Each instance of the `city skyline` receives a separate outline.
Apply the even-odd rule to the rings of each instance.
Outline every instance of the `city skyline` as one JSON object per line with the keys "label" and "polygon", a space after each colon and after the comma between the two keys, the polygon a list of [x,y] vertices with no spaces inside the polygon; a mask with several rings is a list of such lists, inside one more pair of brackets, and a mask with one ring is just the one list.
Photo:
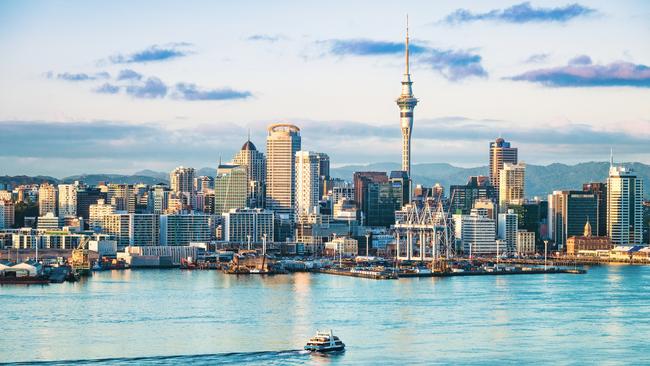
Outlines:
{"label": "city skyline", "polygon": [[[344,16],[324,5],[301,9],[287,9],[288,4],[260,4],[237,25],[223,15],[245,13],[239,4],[196,4],[152,6],[147,3],[132,4],[118,3],[91,9],[80,3],[69,3],[64,7],[46,3],[3,3],[0,49],[6,56],[1,62],[0,74],[8,87],[0,90],[0,130],[6,137],[6,149],[0,156],[1,173],[62,176],[85,173],[130,173],[145,169],[168,171],[177,165],[216,167],[219,156],[233,157],[251,130],[253,142],[262,147],[267,125],[280,122],[299,125],[305,147],[330,154],[333,166],[400,161],[401,137],[394,102],[404,65],[404,13],[410,12],[412,70],[419,102],[412,143],[412,163],[445,162],[464,167],[485,165],[483,149],[477,149],[500,135],[521,148],[520,161],[536,164],[606,161],[611,146],[619,161],[650,163],[650,151],[645,147],[650,137],[650,113],[646,105],[650,85],[649,48],[641,35],[650,33],[642,20],[650,11],[646,3],[632,1],[615,4],[589,0],[575,4],[556,1],[549,3],[497,2],[493,4],[443,3],[433,7],[417,2],[404,7],[386,3],[369,14],[362,12],[364,2],[352,4]],[[285,22],[265,19],[266,10]],[[107,23],[119,21],[120,27],[107,27]],[[310,14],[321,11],[316,22]]]}

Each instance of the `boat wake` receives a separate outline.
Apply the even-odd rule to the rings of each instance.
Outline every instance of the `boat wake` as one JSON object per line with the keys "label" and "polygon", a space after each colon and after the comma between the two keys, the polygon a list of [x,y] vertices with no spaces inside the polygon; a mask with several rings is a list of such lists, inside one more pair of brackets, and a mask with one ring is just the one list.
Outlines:
{"label": "boat wake", "polygon": [[189,355],[156,356],[136,357],[124,357],[93,359],[64,360],[54,361],[37,361],[10,363],[14,365],[51,365],[55,366],[62,365],[117,365],[176,365],[180,364],[203,365],[257,365],[261,364],[268,365],[296,365],[303,364],[308,360],[310,356],[309,352],[302,350],[284,350],[282,351],[271,351],[224,353]]}

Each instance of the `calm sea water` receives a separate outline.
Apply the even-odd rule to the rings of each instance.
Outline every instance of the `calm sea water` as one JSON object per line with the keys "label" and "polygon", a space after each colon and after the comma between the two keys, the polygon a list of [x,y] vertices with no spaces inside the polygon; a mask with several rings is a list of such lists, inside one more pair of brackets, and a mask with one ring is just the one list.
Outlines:
{"label": "calm sea water", "polygon": [[[82,282],[36,286],[0,286],[0,362],[113,365],[222,364],[279,365],[320,364],[510,364],[533,363],[586,364],[650,364],[650,266],[592,266],[586,275],[561,274],[410,279],[382,281],[318,274],[279,275],[270,277],[227,275],[211,271],[149,270],[101,272]],[[300,351],[305,342],[316,330],[333,328],[347,345],[346,353],[330,356],[316,356]]]}

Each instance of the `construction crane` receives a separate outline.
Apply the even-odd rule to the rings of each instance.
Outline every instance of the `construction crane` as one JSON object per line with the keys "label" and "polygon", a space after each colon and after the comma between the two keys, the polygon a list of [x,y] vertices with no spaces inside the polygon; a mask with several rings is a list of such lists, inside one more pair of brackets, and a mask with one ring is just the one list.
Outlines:
{"label": "construction crane", "polygon": [[90,237],[83,237],[79,243],[76,249],[73,249],[72,254],[72,270],[76,272],[81,275],[86,275],[90,274],[90,264],[88,244]]}

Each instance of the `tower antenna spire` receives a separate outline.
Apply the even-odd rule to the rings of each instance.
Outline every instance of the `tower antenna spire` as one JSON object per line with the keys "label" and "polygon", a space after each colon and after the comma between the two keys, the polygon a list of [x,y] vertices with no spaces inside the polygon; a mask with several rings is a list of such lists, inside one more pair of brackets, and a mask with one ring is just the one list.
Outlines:
{"label": "tower antenna spire", "polygon": [[610,147],[610,168],[614,166],[613,150],[614,149]]}
{"label": "tower antenna spire", "polygon": [[250,131],[251,131],[249,127],[248,130],[247,140],[250,141]]}
{"label": "tower antenna spire", "polygon": [[406,62],[406,74],[409,74],[409,66],[410,68],[409,61],[409,25],[408,14],[406,14],[406,40],[405,44]]}

